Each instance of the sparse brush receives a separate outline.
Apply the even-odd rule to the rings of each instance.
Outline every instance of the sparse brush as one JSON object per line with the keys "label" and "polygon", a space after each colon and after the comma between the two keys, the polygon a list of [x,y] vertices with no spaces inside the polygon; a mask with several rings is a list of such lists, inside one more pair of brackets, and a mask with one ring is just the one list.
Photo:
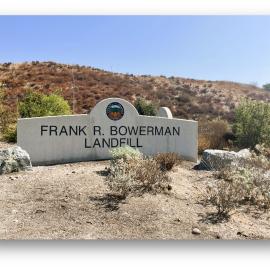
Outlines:
{"label": "sparse brush", "polygon": [[229,216],[230,212],[238,206],[238,202],[242,199],[242,191],[241,186],[235,183],[236,182],[221,181],[223,180],[215,182],[213,185],[207,187],[207,201],[208,201],[217,208],[217,213],[218,215]]}
{"label": "sparse brush", "polygon": [[204,150],[209,149],[213,148],[211,146],[211,141],[209,137],[209,136],[203,134],[199,134],[198,139],[198,153],[201,154],[202,154]]}
{"label": "sparse brush", "polygon": [[181,157],[176,153],[160,153],[154,156],[155,161],[159,164],[161,170],[164,171],[170,171],[174,166],[179,164],[181,161]]}
{"label": "sparse brush", "polygon": [[137,159],[143,158],[142,157],[142,153],[137,149],[135,149],[127,145],[123,147],[119,147],[111,149],[110,152],[112,156],[112,159],[113,161],[119,159],[124,159],[125,161],[130,158]]}
{"label": "sparse brush", "polygon": [[198,147],[198,152],[201,154],[204,150],[209,149],[223,149],[223,148],[226,144],[226,142],[224,138],[226,133],[229,131],[229,126],[227,121],[218,119],[217,120],[207,121],[203,120],[199,122],[199,126]]}
{"label": "sparse brush", "polygon": [[[138,155],[137,151],[135,155],[122,155],[121,159],[117,154],[117,158],[112,161],[109,168],[107,177],[106,178],[106,182],[109,188],[113,193],[118,194],[125,198],[129,195],[141,196],[145,193],[156,193],[169,190],[172,188],[169,184],[171,181],[170,177],[165,172],[160,169],[160,165],[152,158],[143,158],[142,154]],[[114,152],[122,152],[122,149],[119,150]]]}
{"label": "sparse brush", "polygon": [[269,171],[262,168],[252,166],[250,161],[247,162],[243,160],[241,162],[227,167],[217,173],[217,179],[212,186],[207,187],[207,200],[217,208],[217,214],[229,216],[232,210],[237,208],[242,205],[249,204],[259,208],[260,209],[268,209],[270,206],[270,175]]}

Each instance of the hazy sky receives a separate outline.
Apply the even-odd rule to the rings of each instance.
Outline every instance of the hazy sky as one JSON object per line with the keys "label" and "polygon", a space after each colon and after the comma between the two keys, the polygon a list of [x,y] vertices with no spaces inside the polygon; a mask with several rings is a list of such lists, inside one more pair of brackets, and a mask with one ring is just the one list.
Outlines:
{"label": "hazy sky", "polygon": [[111,71],[138,74],[147,74],[186,77],[190,78],[216,80],[229,80],[249,83],[257,81],[260,85],[266,82],[270,82],[270,16],[119,16],[0,16],[0,62],[19,62],[36,60],[43,61],[49,60],[63,63],[78,64],[96,67]]}

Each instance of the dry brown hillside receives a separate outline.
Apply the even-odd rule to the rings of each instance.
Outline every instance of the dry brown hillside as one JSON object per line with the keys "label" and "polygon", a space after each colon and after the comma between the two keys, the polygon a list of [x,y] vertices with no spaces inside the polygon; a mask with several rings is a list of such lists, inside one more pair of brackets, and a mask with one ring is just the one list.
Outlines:
{"label": "dry brown hillside", "polygon": [[57,89],[61,89],[63,95],[74,109],[75,113],[86,113],[99,101],[105,98],[112,97],[120,97],[128,100],[132,102],[138,97],[144,97],[157,103],[161,106],[169,106],[175,117],[199,119],[203,117],[212,118],[220,116],[229,120],[233,120],[233,110],[242,97],[249,97],[253,99],[270,101],[270,93],[260,88],[250,85],[224,81],[209,81],[189,79],[177,77],[151,76],[136,76],[129,74],[114,73],[90,67],[75,65],[60,64],[52,62],[41,62],[35,61],[33,62],[16,64],[8,63],[0,64],[0,84],[5,86],[6,92],[6,101],[12,108],[16,109],[16,102],[22,98],[26,90],[30,88],[46,93],[53,91]]}

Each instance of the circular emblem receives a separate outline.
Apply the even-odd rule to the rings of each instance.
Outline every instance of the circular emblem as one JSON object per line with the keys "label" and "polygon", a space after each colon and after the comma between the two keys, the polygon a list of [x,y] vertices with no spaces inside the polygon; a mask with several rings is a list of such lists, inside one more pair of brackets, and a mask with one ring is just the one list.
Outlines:
{"label": "circular emblem", "polygon": [[116,102],[113,102],[109,104],[106,109],[106,113],[109,119],[114,120],[114,121],[118,120],[122,118],[124,114],[124,109],[122,105],[120,103]]}

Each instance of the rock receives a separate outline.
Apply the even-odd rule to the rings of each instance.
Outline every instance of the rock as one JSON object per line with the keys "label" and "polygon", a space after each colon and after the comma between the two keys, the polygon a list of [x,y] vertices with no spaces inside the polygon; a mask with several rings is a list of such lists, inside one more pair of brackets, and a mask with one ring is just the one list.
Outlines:
{"label": "rock", "polygon": [[237,153],[238,157],[241,158],[247,159],[251,157],[252,154],[251,153],[249,150],[250,149],[243,149],[238,152]]}
{"label": "rock", "polygon": [[241,231],[239,231],[238,230],[237,235],[240,236],[247,238],[249,236]]}
{"label": "rock", "polygon": [[199,235],[201,234],[201,231],[197,228],[193,228],[192,230],[192,234]]}
{"label": "rock", "polygon": [[20,147],[16,146],[0,150],[0,174],[4,174],[8,173],[21,171],[24,170],[28,170],[32,168],[32,166],[29,155],[27,152]]}
{"label": "rock", "polygon": [[42,209],[38,209],[34,212],[37,214],[38,213],[45,213],[47,211]]}
{"label": "rock", "polygon": [[251,154],[249,150],[247,149],[243,149],[238,152],[231,151],[219,150],[208,149],[203,152],[202,157],[200,164],[198,164],[197,169],[199,169],[204,170],[202,169],[211,170],[219,170],[231,164],[232,162],[236,162],[241,160],[250,158]]}

